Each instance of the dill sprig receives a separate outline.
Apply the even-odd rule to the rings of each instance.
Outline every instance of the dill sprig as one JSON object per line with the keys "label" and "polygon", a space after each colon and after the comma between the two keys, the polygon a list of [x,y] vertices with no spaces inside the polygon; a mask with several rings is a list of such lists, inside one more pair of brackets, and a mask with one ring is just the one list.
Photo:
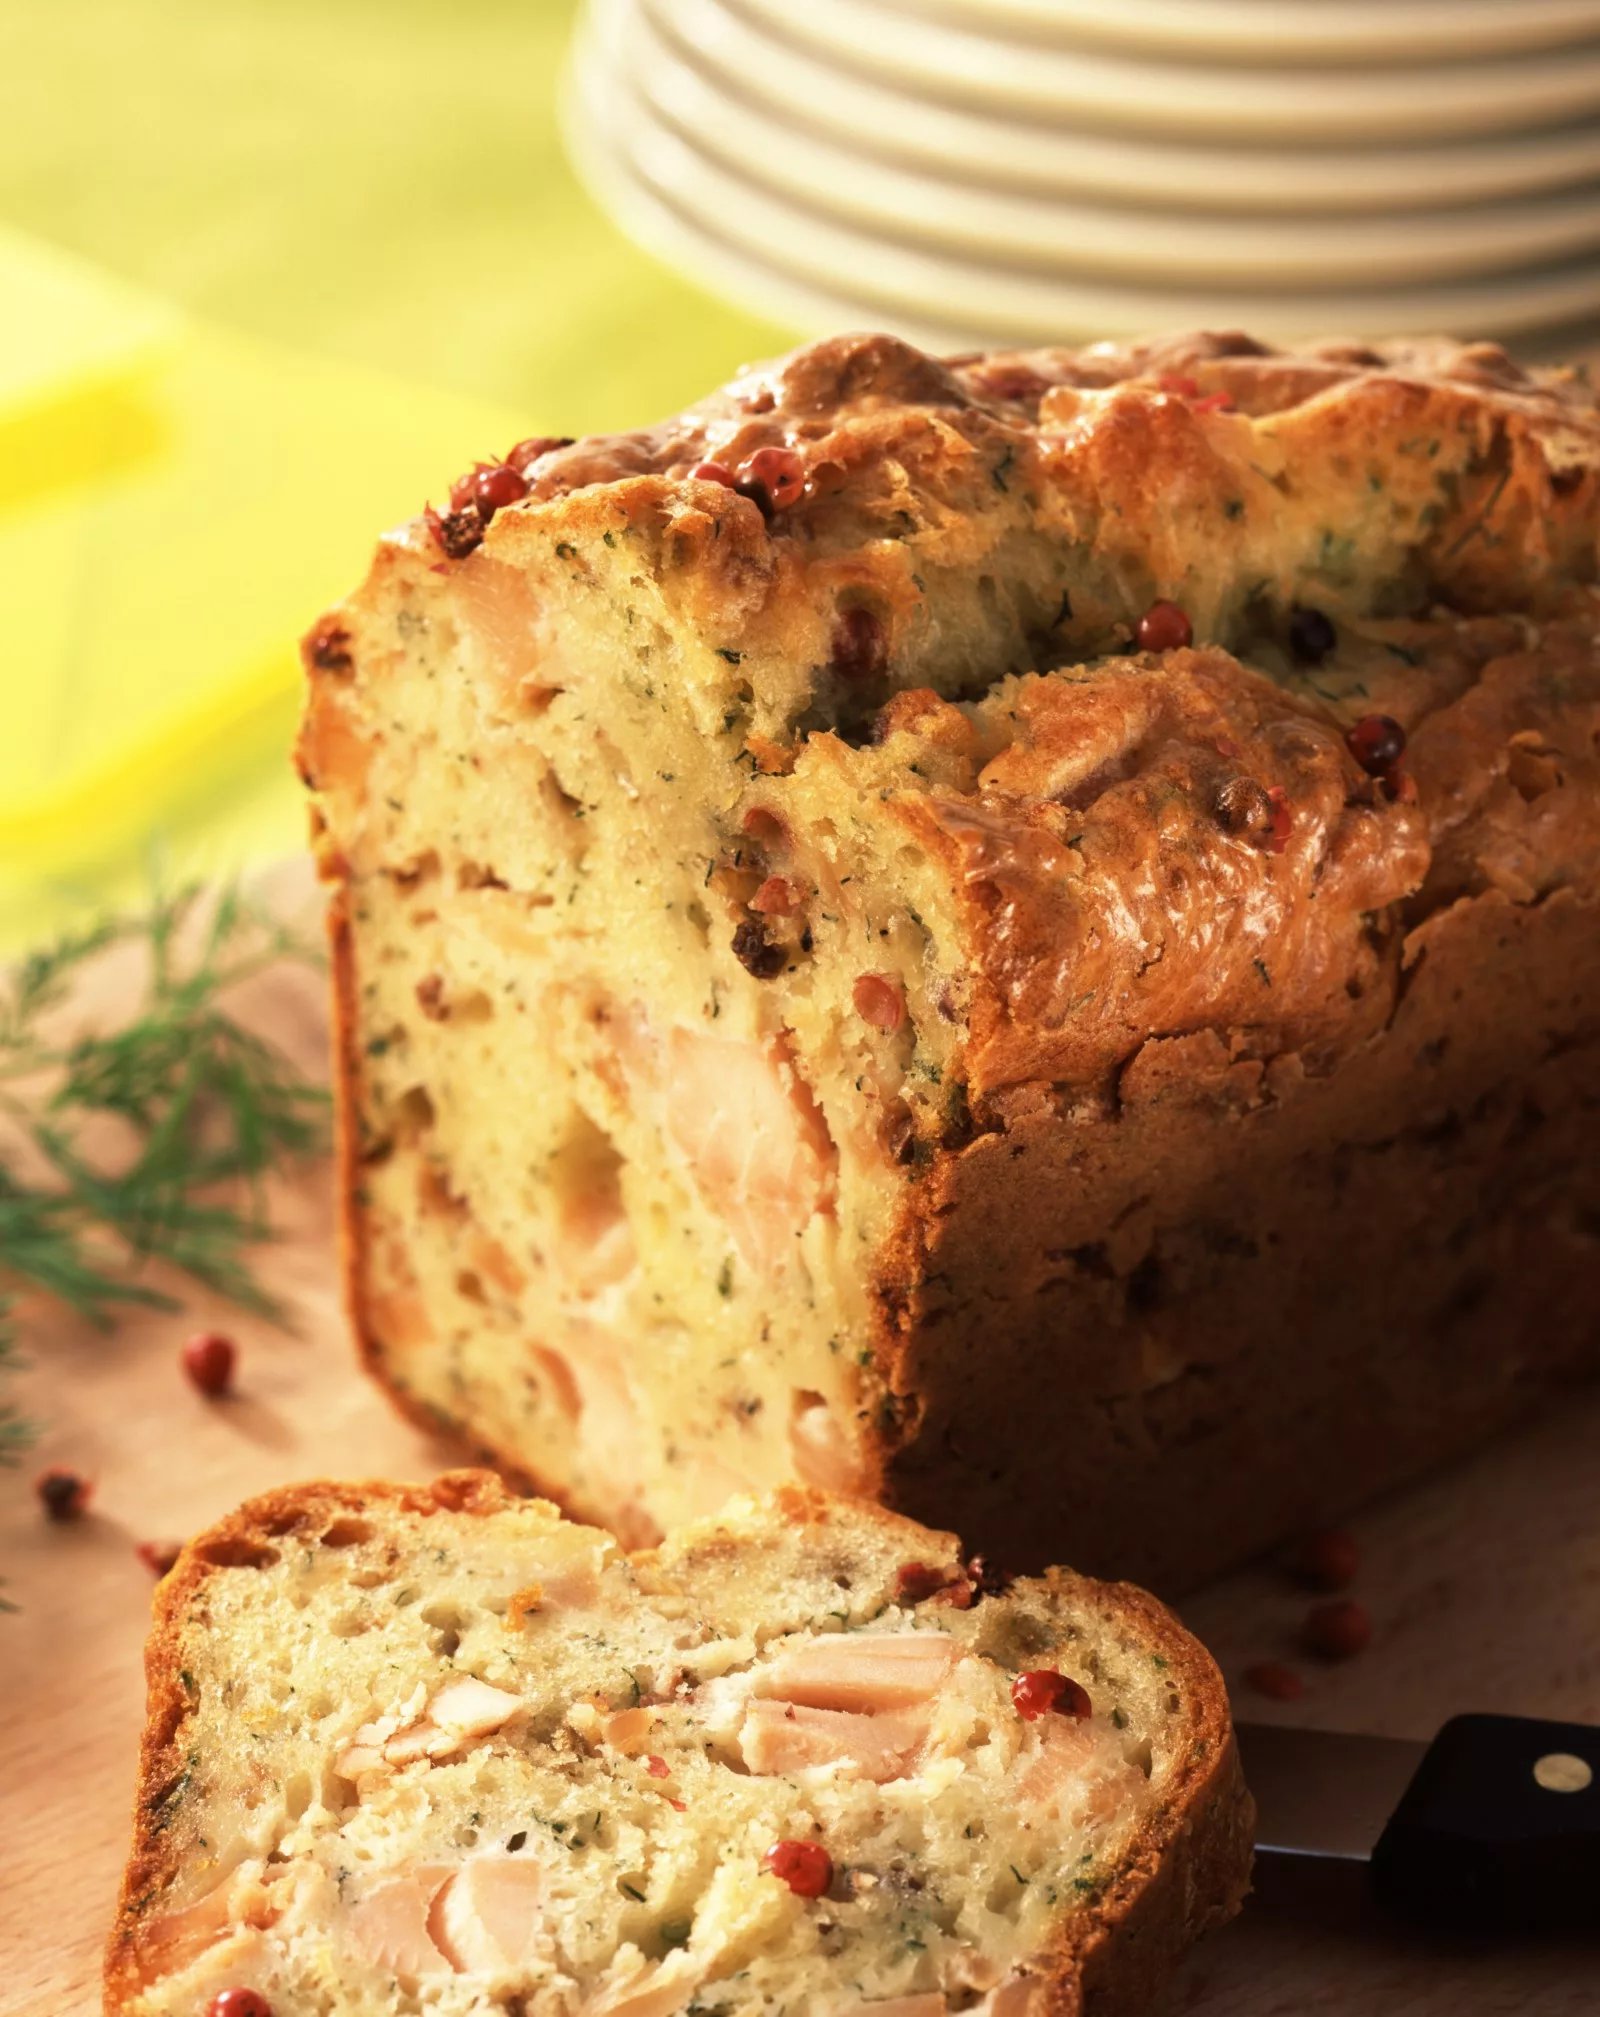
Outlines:
{"label": "dill sprig", "polygon": [[[198,884],[155,898],[145,912],[68,933],[22,960],[0,986],[0,1104],[41,1178],[24,1177],[17,1157],[0,1160],[0,1291],[40,1290],[105,1328],[122,1306],[178,1307],[173,1297],[139,1278],[149,1264],[162,1264],[261,1314],[280,1312],[249,1266],[246,1249],[271,1236],[263,1186],[269,1173],[320,1151],[325,1141],[327,1097],[286,1056],[230,1014],[225,997],[242,982],[277,960],[315,958],[311,948],[232,887],[221,891],[206,913]],[[46,1027],[91,959],[130,942],[142,949],[144,975],[130,1014],[113,1030],[52,1042]],[[92,1155],[82,1142],[87,1125],[112,1118],[125,1151],[113,1161]],[[13,1410],[0,1407],[0,1462],[14,1461],[28,1433]],[[10,1296],[0,1292],[0,1376],[15,1359]]]}

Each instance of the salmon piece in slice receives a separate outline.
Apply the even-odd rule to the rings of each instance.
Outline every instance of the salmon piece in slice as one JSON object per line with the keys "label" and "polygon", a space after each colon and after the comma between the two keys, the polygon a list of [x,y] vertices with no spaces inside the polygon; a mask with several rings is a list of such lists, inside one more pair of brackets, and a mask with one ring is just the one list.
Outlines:
{"label": "salmon piece in slice", "polygon": [[861,1463],[850,1439],[821,1393],[797,1389],[792,1398],[788,1434],[791,1460],[797,1478],[803,1483],[847,1496],[861,1495],[865,1487]]}
{"label": "salmon piece in slice", "polygon": [[863,1633],[859,1634],[826,1634],[804,1640],[784,1650],[756,1681],[760,1693],[816,1708],[873,1713],[926,1703],[939,1691],[959,1655],[955,1642],[941,1633]]}
{"label": "salmon piece in slice", "polygon": [[632,1753],[642,1748],[656,1720],[656,1712],[652,1708],[640,1706],[626,1709],[613,1714],[605,1721],[603,1733],[606,1744],[626,1753]]}
{"label": "salmon piece in slice", "polygon": [[447,1866],[423,1866],[379,1881],[362,1899],[347,1908],[344,1915],[344,1937],[351,1950],[373,1967],[408,1984],[428,1974],[449,1973],[451,1965],[431,1937],[427,1926],[434,1898],[453,1873]]}
{"label": "salmon piece in slice", "polygon": [[520,1697],[466,1675],[449,1683],[436,1694],[421,1717],[396,1730],[391,1719],[368,1724],[355,1731],[351,1744],[336,1758],[334,1768],[342,1777],[354,1778],[381,1765],[401,1765],[423,1757],[442,1756],[503,1727],[523,1706]]}
{"label": "salmon piece in slice", "polygon": [[1110,1822],[1142,1798],[1146,1782],[1138,1767],[1127,1760],[1109,1734],[1088,1723],[1052,1716],[1040,1734],[1038,1754],[1022,1773],[1017,1790],[1022,1800],[1055,1817]]}
{"label": "salmon piece in slice", "polygon": [[463,1737],[487,1735],[504,1726],[524,1706],[519,1696],[470,1676],[464,1676],[449,1683],[437,1693],[429,1704],[428,1717],[440,1728]]}
{"label": "salmon piece in slice", "polygon": [[978,2008],[987,2017],[1028,2017],[1041,1998],[1043,1985],[1037,1978],[1015,1973],[987,1994]]}
{"label": "salmon piece in slice", "polygon": [[525,574],[479,550],[455,568],[451,583],[454,616],[480,653],[508,714],[518,715],[547,705],[549,692],[562,684],[555,668],[553,632],[539,600]]}
{"label": "salmon piece in slice", "polygon": [[915,1766],[929,1730],[928,1715],[911,1710],[870,1715],[806,1706],[758,1696],[749,1703],[740,1733],[740,1748],[747,1768],[755,1774],[785,1774],[808,1768],[843,1763],[861,1777],[880,1783],[906,1776]]}
{"label": "salmon piece in slice", "polygon": [[520,1698],[469,1676],[450,1682],[433,1698],[423,1719],[388,1739],[383,1748],[386,1762],[397,1765],[422,1757],[444,1756],[474,1739],[494,1733],[523,1707]]}
{"label": "salmon piece in slice", "polygon": [[624,1342],[614,1331],[587,1318],[573,1315],[560,1325],[560,1346],[545,1341],[534,1348],[539,1367],[573,1420],[584,1423],[584,1445],[590,1481],[613,1506],[608,1525],[625,1547],[652,1546],[661,1539],[661,1530],[638,1503],[639,1478],[644,1474],[647,1430],[628,1365],[637,1358],[637,1347]]}
{"label": "salmon piece in slice", "polygon": [[525,1564],[526,1581],[538,1584],[540,1609],[588,1610],[599,1600],[601,1561],[608,1545],[579,1530],[563,1530],[544,1537],[538,1558]]}
{"label": "salmon piece in slice", "polygon": [[548,1958],[554,1948],[540,1916],[545,1887],[543,1871],[534,1860],[511,1856],[483,1856],[468,1860],[435,1895],[426,1926],[434,1945],[458,1973],[502,1974]]}
{"label": "salmon piece in slice", "polygon": [[776,1272],[792,1256],[796,1237],[829,1200],[838,1156],[822,1115],[782,1039],[767,1048],[675,1027],[665,1046],[665,1119],[668,1133],[687,1161],[701,1198],[726,1224],[744,1261],[765,1276]]}
{"label": "salmon piece in slice", "polygon": [[646,1965],[601,1982],[583,2007],[582,2017],[670,2017],[691,2000],[704,1974],[704,1963],[692,1958],[686,1950],[678,1950],[656,1966]]}

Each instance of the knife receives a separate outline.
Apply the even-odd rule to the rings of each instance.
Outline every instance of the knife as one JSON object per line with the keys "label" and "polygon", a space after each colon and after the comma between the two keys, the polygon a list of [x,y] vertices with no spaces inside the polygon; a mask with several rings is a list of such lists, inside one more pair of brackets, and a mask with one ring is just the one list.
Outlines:
{"label": "knife", "polygon": [[1500,1715],[1455,1716],[1428,1742],[1248,1724],[1235,1727],[1245,1776],[1257,1802],[1257,1853],[1366,1862],[1377,1902],[1393,1916],[1439,1931],[1600,1931],[1600,1727]]}

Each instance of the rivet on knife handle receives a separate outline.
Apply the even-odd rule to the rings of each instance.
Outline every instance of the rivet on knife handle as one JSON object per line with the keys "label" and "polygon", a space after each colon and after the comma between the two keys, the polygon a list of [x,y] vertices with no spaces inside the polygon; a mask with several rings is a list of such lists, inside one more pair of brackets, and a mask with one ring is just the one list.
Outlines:
{"label": "rivet on knife handle", "polygon": [[1441,1728],[1375,1846],[1371,1863],[1372,1887],[1384,1908],[1407,1920],[1443,1929],[1492,1931],[1538,1929],[1594,1932],[1600,1925],[1600,1728],[1504,1716],[1475,1714],[1456,1717]]}

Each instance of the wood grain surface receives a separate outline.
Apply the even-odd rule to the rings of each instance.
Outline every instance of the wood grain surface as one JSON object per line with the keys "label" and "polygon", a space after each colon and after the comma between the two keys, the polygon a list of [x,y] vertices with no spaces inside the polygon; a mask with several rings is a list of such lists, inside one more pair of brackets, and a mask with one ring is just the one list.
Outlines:
{"label": "wood grain surface", "polygon": [[[274,1189],[279,1242],[258,1255],[261,1271],[293,1313],[287,1332],[192,1296],[184,1316],[139,1313],[107,1337],[54,1314],[28,1322],[32,1366],[14,1385],[42,1434],[21,1473],[0,1473],[0,1575],[18,1612],[0,1617],[0,2009],[17,2017],[85,2017],[98,2009],[99,1954],[124,1854],[142,1691],[141,1655],[152,1584],[135,1544],[184,1537],[264,1487],[320,1475],[426,1477],[451,1457],[393,1414],[355,1367],[338,1302],[327,1169],[321,1167]],[[1308,1595],[1271,1564],[1242,1573],[1189,1600],[1183,1613],[1223,1663],[1241,1716],[1418,1737],[1466,1708],[1600,1720],[1600,1395],[1577,1396],[1557,1417],[1354,1522],[1365,1560],[1355,1591],[1377,1622],[1372,1649],[1345,1666],[1312,1670],[1294,1651]],[[1258,1869],[1257,1890],[1239,1921],[1194,1953],[1171,1994],[1172,2017],[1577,2017],[1600,2010],[1600,1947],[1479,1949],[1417,1941],[1382,1925],[1365,1901],[1359,1871],[1279,1863]],[[318,981],[281,969],[252,984],[247,1012],[301,1060],[316,1065],[326,1036]],[[238,1340],[242,1364],[236,1397],[206,1402],[181,1375],[177,1352],[191,1330],[215,1323]],[[91,1516],[68,1527],[46,1523],[29,1488],[32,1475],[49,1462],[69,1463],[96,1481]],[[1253,1697],[1240,1676],[1259,1659],[1294,1660],[1307,1674],[1308,1694],[1288,1706]],[[93,1018],[113,1013],[127,980],[108,972],[81,1006]],[[282,900],[306,901],[299,883]]]}

